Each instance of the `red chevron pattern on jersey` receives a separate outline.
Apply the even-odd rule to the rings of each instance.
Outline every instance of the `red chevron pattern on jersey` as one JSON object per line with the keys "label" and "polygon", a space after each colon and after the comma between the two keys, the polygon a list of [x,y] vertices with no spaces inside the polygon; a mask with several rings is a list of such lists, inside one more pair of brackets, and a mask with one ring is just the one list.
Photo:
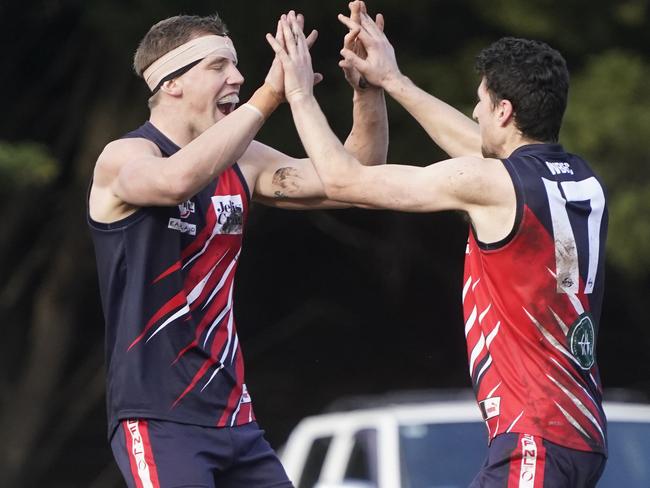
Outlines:
{"label": "red chevron pattern on jersey", "polygon": [[[214,421],[217,426],[241,424],[254,420],[249,396],[244,383],[244,366],[235,325],[232,299],[235,273],[241,249],[244,219],[248,212],[248,202],[246,198],[237,198],[242,206],[237,215],[229,215],[239,222],[229,222],[220,211],[219,205],[232,205],[224,198],[244,195],[239,177],[231,168],[220,175],[212,197],[212,204],[206,207],[204,228],[182,249],[179,261],[173,263],[152,281],[152,287],[178,273],[182,273],[184,289],[172,297],[159,308],[147,322],[143,330],[129,346],[129,350],[143,343],[151,341],[159,334],[164,334],[168,328],[192,326],[194,331],[192,340],[178,351],[170,366],[184,368],[183,361],[186,354],[194,349],[200,350],[205,359],[176,398],[170,408],[176,408],[190,392],[199,394],[209,387],[215,377],[228,367],[235,372],[235,383],[226,401],[226,407]],[[235,233],[231,229],[224,230],[224,226],[239,227]]]}
{"label": "red chevron pattern on jersey", "polygon": [[[577,294],[557,288],[555,240],[529,207],[524,206],[520,229],[511,241],[496,250],[481,249],[471,231],[468,240],[462,296],[464,312],[469,368],[477,399],[487,425],[490,441],[500,433],[513,432],[538,436],[560,445],[584,451],[605,452],[605,419],[600,404],[601,389],[597,366],[579,361],[570,345],[570,337],[574,332],[588,330],[579,326],[590,320],[589,302],[584,292],[585,286],[581,279]],[[586,340],[581,347],[589,347]],[[581,344],[578,337],[574,344]]]}

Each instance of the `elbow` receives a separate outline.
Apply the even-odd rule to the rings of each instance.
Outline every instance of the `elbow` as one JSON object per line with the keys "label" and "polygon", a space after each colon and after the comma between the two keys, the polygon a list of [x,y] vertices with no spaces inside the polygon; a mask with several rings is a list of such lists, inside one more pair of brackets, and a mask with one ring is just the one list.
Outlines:
{"label": "elbow", "polygon": [[324,192],[328,199],[349,202],[352,183],[355,181],[354,175],[350,174],[352,172],[345,170],[340,170],[342,171],[330,172],[321,178],[324,188]]}
{"label": "elbow", "polygon": [[194,180],[190,175],[178,174],[164,178],[165,192],[167,198],[172,205],[177,205],[190,199],[197,191],[194,184],[193,185]]}

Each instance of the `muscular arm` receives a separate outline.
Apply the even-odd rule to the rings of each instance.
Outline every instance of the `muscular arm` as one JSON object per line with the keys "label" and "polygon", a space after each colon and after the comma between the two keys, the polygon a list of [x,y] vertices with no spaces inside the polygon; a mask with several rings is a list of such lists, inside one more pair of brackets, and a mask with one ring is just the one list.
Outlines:
{"label": "muscular arm", "polygon": [[346,140],[344,146],[347,151],[352,154],[364,165],[371,165],[384,164],[387,158],[388,144],[388,121],[384,94],[383,90],[374,87],[363,90],[355,89],[353,99],[353,125],[351,131]]}
{"label": "muscular arm", "polygon": [[436,143],[452,157],[463,156],[481,156],[480,136],[477,124],[456,109],[422,90],[400,73],[395,57],[394,49],[384,34],[382,27],[372,20],[365,12],[361,12],[357,20],[340,15],[339,19],[356,34],[368,53],[365,60],[352,50],[347,48],[342,51],[343,58],[340,65],[357,69],[372,83],[383,88],[414,117]]}
{"label": "muscular arm", "polygon": [[242,155],[263,123],[262,117],[245,107],[241,107],[215,124],[173,155],[166,158],[144,151],[129,152],[124,141],[117,141],[107,147],[99,159],[97,171],[101,172],[104,166],[113,166],[115,176],[111,183],[112,192],[121,200],[133,206],[170,205],[180,203],[195,194],[233,163]]}
{"label": "muscular arm", "polygon": [[477,227],[480,236],[490,242],[495,236],[502,237],[514,218],[515,205],[514,188],[507,172],[499,160],[470,157],[455,158],[423,168],[418,167],[388,165],[372,167],[360,165],[356,159],[346,151],[331,130],[314,96],[310,80],[313,75],[311,60],[302,35],[287,22],[282,22],[284,40],[289,39],[284,45],[267,35],[267,39],[282,62],[285,76],[285,89],[299,135],[307,152],[316,168],[325,188],[326,195],[333,200],[346,201],[360,206],[409,211],[427,212],[456,209],[468,212]]}
{"label": "muscular arm", "polygon": [[481,145],[478,124],[453,107],[421,89],[405,76],[400,74],[386,80],[383,85],[386,91],[416,119],[435,143],[451,157],[468,156],[481,157]]}

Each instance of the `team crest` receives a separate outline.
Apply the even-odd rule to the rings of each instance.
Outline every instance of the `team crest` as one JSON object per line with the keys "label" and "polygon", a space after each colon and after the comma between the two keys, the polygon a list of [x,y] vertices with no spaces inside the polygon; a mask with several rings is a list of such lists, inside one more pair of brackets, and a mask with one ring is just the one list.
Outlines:
{"label": "team crest", "polygon": [[587,370],[591,368],[595,361],[595,332],[593,323],[590,314],[582,314],[571,327],[568,334],[570,350],[580,365],[582,369]]}
{"label": "team crest", "polygon": [[195,212],[195,203],[190,200],[187,201],[182,203],[178,205],[179,210],[181,219],[185,219],[192,215],[190,214]]}

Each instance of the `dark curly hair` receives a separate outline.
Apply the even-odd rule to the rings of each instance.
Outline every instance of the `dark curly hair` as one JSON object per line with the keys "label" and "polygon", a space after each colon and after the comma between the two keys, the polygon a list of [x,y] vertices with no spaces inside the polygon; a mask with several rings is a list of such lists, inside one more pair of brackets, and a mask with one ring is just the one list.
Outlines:
{"label": "dark curly hair", "polygon": [[531,40],[505,37],[490,45],[477,56],[476,69],[480,75],[484,77],[489,94],[493,103],[506,99],[512,103],[515,123],[524,136],[542,142],[557,142],[562,119],[567,103],[569,76],[565,60],[559,52],[542,42]]}

